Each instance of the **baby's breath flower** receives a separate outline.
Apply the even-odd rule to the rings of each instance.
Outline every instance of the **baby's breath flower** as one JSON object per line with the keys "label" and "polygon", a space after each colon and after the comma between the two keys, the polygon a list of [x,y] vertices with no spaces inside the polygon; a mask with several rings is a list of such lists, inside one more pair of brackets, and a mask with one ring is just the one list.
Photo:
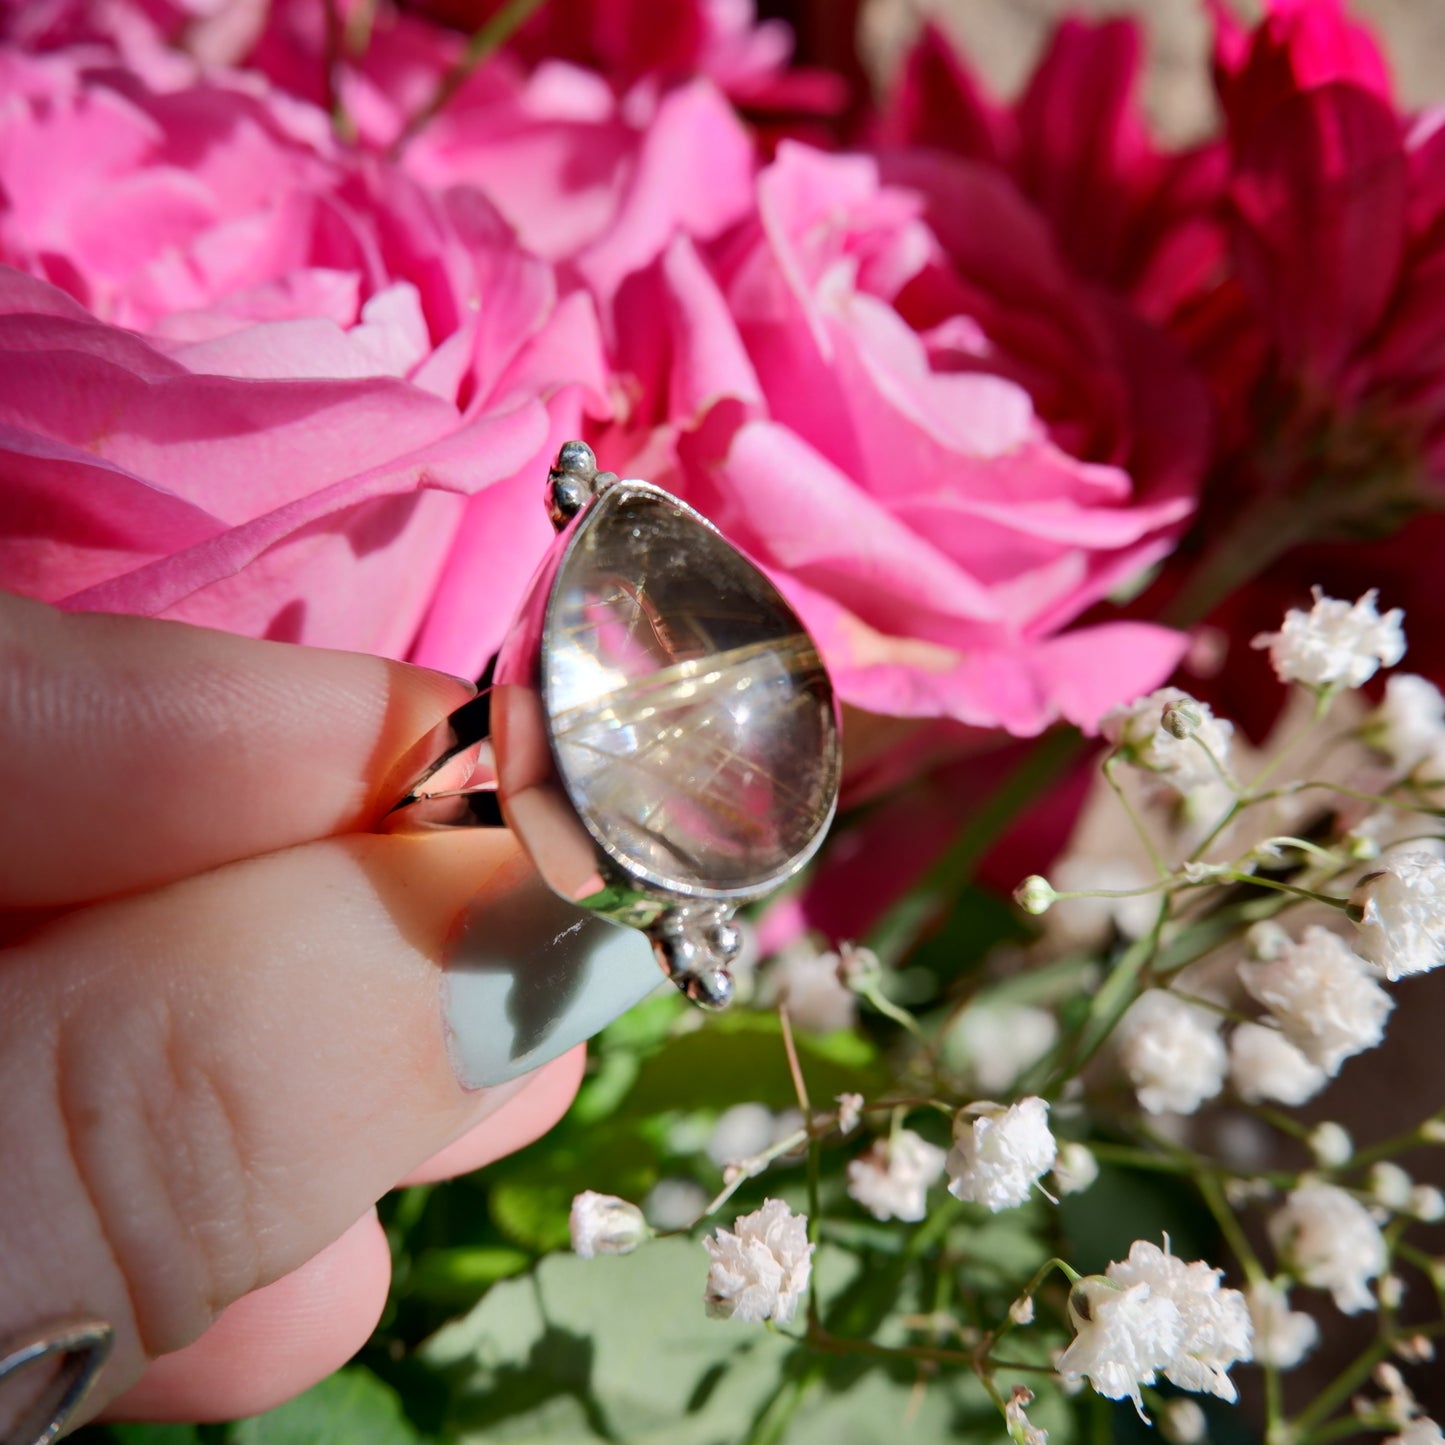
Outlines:
{"label": "baby's breath flower", "polygon": [[1328,597],[1317,587],[1313,589],[1314,604],[1310,610],[1289,609],[1279,632],[1260,634],[1253,639],[1252,647],[1269,649],[1272,665],[1281,682],[1299,682],[1311,688],[1359,688],[1382,666],[1394,666],[1405,653],[1405,639],[1400,625],[1404,613],[1396,608],[1381,616],[1376,609],[1377,590],[1371,589],[1353,604]]}
{"label": "baby's breath flower", "polygon": [[1155,1294],[1146,1282],[1124,1287],[1103,1276],[1089,1276],[1075,1283],[1070,1293],[1067,1310],[1077,1336],[1059,1358],[1056,1366],[1066,1385],[1085,1377],[1097,1394],[1110,1399],[1131,1399],[1142,1418],[1144,1414],[1140,1386],[1155,1384],[1158,1373],[1176,1357],[1185,1334],[1179,1309],[1170,1299]]}
{"label": "baby's breath flower", "polygon": [[1351,916],[1358,918],[1358,951],[1391,981],[1435,968],[1445,956],[1445,862],[1430,853],[1419,851],[1387,857],[1379,870],[1362,879],[1349,897]]}
{"label": "baby's breath flower", "polygon": [[1039,1178],[1052,1167],[1057,1156],[1057,1145],[1048,1125],[1048,1103],[1032,1095],[1007,1108],[991,1102],[981,1102],[959,1111],[954,1123],[954,1145],[946,1157],[950,1193],[959,1199],[979,1203],[996,1212],[1022,1204]]}
{"label": "baby's breath flower", "polygon": [[1308,1314],[1290,1310],[1286,1289],[1274,1283],[1266,1282],[1250,1286],[1246,1294],[1254,1329],[1254,1353],[1256,1362],[1283,1370],[1295,1368],[1319,1340],[1318,1323]]}
{"label": "baby's breath flower", "polygon": [[1115,1043],[1122,1066],[1135,1088],[1142,1108],[1151,1113],[1193,1113],[1203,1101],[1217,1095],[1223,1086],[1227,1057],[1214,1014],[1165,989],[1151,989],[1139,996],[1115,1029]]}
{"label": "baby's breath flower", "polygon": [[1368,1182],[1369,1192],[1377,1202],[1393,1212],[1400,1212],[1408,1209],[1414,1182],[1407,1171],[1393,1161],[1380,1161],[1371,1168]]}
{"label": "baby's breath flower", "polygon": [[1430,755],[1445,741],[1445,698],[1436,686],[1423,677],[1408,673],[1392,675],[1387,681],[1383,701],[1366,720],[1361,730],[1366,741],[1389,757],[1401,771],[1408,772]]}
{"label": "baby's breath flower", "polygon": [[965,1010],[950,1028],[944,1043],[943,1056],[948,1065],[967,1077],[978,1090],[992,1095],[1010,1090],[1019,1077],[1047,1054],[1059,1037],[1059,1024],[1053,1013],[1033,1005],[1001,1003],[977,1003]]}
{"label": "baby's breath flower", "polygon": [[1033,1393],[1024,1386],[1016,1386],[1004,1412],[1006,1428],[1015,1445],[1047,1445],[1048,1431],[1034,1425],[1027,1419],[1026,1408],[1034,1399]]}
{"label": "baby's breath flower", "polygon": [[1230,1041],[1230,1077],[1236,1091],[1247,1103],[1273,1101],[1292,1106],[1301,1104],[1319,1092],[1328,1081],[1328,1074],[1312,1062],[1278,1030],[1253,1023],[1243,1023],[1235,1029]]}
{"label": "baby's breath flower", "polygon": [[772,959],[763,977],[763,998],[771,1004],[786,1004],[791,1022],[799,1029],[817,1033],[828,1033],[853,1027],[857,1017],[856,997],[841,976],[842,955],[838,952],[820,952],[811,942],[801,941],[781,951]]}
{"label": "baby's breath flower", "polygon": [[1149,1241],[1135,1241],[1126,1260],[1109,1264],[1105,1275],[1125,1289],[1145,1284],[1154,1296],[1170,1300],[1179,1312],[1182,1329],[1179,1345],[1163,1369],[1166,1378],[1182,1389],[1212,1394],[1232,1402],[1238,1395],[1226,1371],[1235,1363],[1252,1359],[1252,1325],[1245,1297],[1237,1290],[1221,1287],[1222,1271],[1200,1261],[1188,1263]]}
{"label": "baby's breath flower", "polygon": [[642,1209],[645,1217],[654,1229],[671,1231],[691,1228],[705,1213],[709,1198],[708,1193],[695,1181],[682,1178],[664,1178],[657,1181],[644,1199]]}
{"label": "baby's breath flower", "polygon": [[1067,1141],[1059,1146],[1058,1154],[1052,1173],[1052,1178],[1056,1188],[1062,1194],[1080,1193],[1088,1189],[1098,1179],[1099,1167],[1096,1157],[1087,1146],[1077,1141]]}
{"label": "baby's breath flower", "polygon": [[844,1093],[837,1096],[835,1101],[838,1107],[837,1126],[839,1132],[846,1135],[852,1132],[859,1124],[864,1103],[864,1095],[857,1093]]}
{"label": "baby's breath flower", "polygon": [[1294,1274],[1305,1284],[1330,1291],[1339,1310],[1353,1314],[1373,1307],[1375,1302],[1367,1285],[1387,1268],[1387,1251],[1381,1231],[1367,1208],[1343,1189],[1318,1181],[1307,1181],[1292,1191],[1282,1209],[1272,1215],[1268,1225],[1271,1240]]}
{"label": "baby's breath flower", "polygon": [[946,1153],[909,1129],[898,1129],[888,1137],[878,1139],[864,1155],[851,1161],[847,1167],[847,1193],[882,1222],[894,1218],[906,1221],[917,1221],[925,1218],[927,1190],[943,1173]]}
{"label": "baby's breath flower", "polygon": [[628,1254],[649,1237],[650,1231],[642,1212],[637,1206],[613,1195],[585,1191],[574,1197],[569,1217],[569,1226],[573,1250],[582,1258],[590,1259],[599,1254]]}
{"label": "baby's breath flower", "polygon": [[1184,797],[1202,787],[1212,788],[1221,781],[1218,768],[1226,765],[1232,743],[1233,724],[1214,717],[1210,707],[1177,688],[1167,687],[1106,713],[1099,723],[1102,734],[1129,762],[1154,775],[1159,783]]}
{"label": "baby's breath flower", "polygon": [[759,1154],[769,1147],[778,1136],[778,1117],[762,1103],[750,1102],[730,1106],[718,1118],[705,1148],[710,1159],[721,1168],[731,1164],[738,1164]]}
{"label": "baby's breath flower", "polygon": [[1353,1140],[1341,1124],[1334,1121],[1324,1121],[1312,1129],[1307,1142],[1320,1168],[1339,1168],[1346,1164],[1353,1155]]}
{"label": "baby's breath flower", "polygon": [[1445,1438],[1438,1424],[1428,1416],[1420,1416],[1404,1424],[1399,1434],[1386,1440],[1382,1445],[1445,1445]]}
{"label": "baby's breath flower", "polygon": [[771,1319],[784,1324],[792,1320],[810,1279],[813,1245],[807,1241],[807,1216],[793,1214],[784,1202],[767,1198],[759,1210],[736,1219],[733,1230],[717,1229],[715,1237],[702,1240],[712,1260],[705,1290],[707,1313],[713,1317],[730,1317],[750,1323]]}
{"label": "baby's breath flower", "polygon": [[1411,1190],[1406,1212],[1423,1222],[1432,1223],[1445,1219],[1445,1194],[1437,1187],[1430,1185],[1417,1185]]}
{"label": "baby's breath flower", "polygon": [[1024,1295],[1014,1300],[1009,1307],[1008,1314],[1010,1320],[1014,1325],[1023,1326],[1033,1323],[1035,1316],[1035,1303],[1032,1295]]}
{"label": "baby's breath flower", "polygon": [[1166,1402],[1161,1411],[1159,1421],[1162,1435],[1174,1445],[1200,1445],[1208,1436],[1208,1422],[1204,1410],[1197,1402],[1189,1399],[1175,1398]]}
{"label": "baby's breath flower", "polygon": [[1311,1062],[1333,1077],[1347,1058],[1380,1043],[1385,1022],[1394,1002],[1369,974],[1364,962],[1338,934],[1316,924],[1306,929],[1299,942],[1286,942],[1268,962],[1242,962],[1238,974],[1249,993],[1268,1009],[1286,1037]]}
{"label": "baby's breath flower", "polygon": [[1409,1363],[1418,1365],[1432,1362],[1435,1357],[1435,1345],[1428,1335],[1418,1334],[1406,1338],[1398,1339],[1393,1347],[1395,1355]]}

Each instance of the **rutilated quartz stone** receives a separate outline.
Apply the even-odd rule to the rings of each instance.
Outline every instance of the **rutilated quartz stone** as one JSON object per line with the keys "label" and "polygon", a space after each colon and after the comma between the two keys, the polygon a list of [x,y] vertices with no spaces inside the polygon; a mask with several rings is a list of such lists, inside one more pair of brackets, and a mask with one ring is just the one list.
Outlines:
{"label": "rutilated quartz stone", "polygon": [[691,512],[657,491],[622,482],[608,489],[588,509],[552,587],[545,628],[542,688],[558,773],[574,808],[596,840],[617,860],[667,891],[715,896],[750,893],[786,877],[810,851],[831,813],[838,776],[838,737],[830,685],[815,646],[784,599],[761,572]]}

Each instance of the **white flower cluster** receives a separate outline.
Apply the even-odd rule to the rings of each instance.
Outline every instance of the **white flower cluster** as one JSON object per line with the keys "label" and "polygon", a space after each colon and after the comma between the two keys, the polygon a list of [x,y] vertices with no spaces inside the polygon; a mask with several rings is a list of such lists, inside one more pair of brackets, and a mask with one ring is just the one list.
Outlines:
{"label": "white flower cluster", "polygon": [[1215,717],[1208,705],[1173,687],[1165,687],[1105,714],[1100,723],[1101,734],[1132,764],[1156,776],[1157,783],[1187,800],[1200,794],[1212,804],[1224,784],[1219,769],[1226,766],[1233,740],[1233,724]]}
{"label": "white flower cluster", "polygon": [[985,1101],[960,1111],[954,1121],[954,1143],[946,1158],[950,1193],[962,1200],[979,1203],[996,1212],[1023,1204],[1042,1175],[1054,1166],[1059,1149],[1048,1123],[1048,1104],[1041,1098],[1031,1095],[1008,1107]]}
{"label": "white flower cluster", "polygon": [[948,1066],[962,1075],[981,1092],[992,1095],[1010,1090],[1019,1077],[1045,1057],[1058,1040],[1060,1027],[1054,1013],[1030,1004],[985,1003],[971,1005],[954,1021],[943,1042],[942,1058]]}
{"label": "white flower cluster", "polygon": [[1398,664],[1406,649],[1402,626],[1403,612],[1396,608],[1381,616],[1376,609],[1377,592],[1372,589],[1352,604],[1326,597],[1317,587],[1311,610],[1290,609],[1279,632],[1258,635],[1251,644],[1256,648],[1268,648],[1275,673],[1284,682],[1299,682],[1314,689],[1359,688],[1381,667]]}
{"label": "white flower cluster", "polygon": [[1274,1281],[1251,1286],[1246,1294],[1254,1329],[1254,1357],[1257,1362],[1282,1370],[1296,1367],[1319,1340],[1318,1323],[1309,1314],[1290,1310],[1287,1292]]}
{"label": "white flower cluster", "polygon": [[1250,1104],[1271,1101],[1298,1106],[1311,1098],[1329,1081],[1327,1072],[1310,1061],[1279,1029],[1246,1021],[1235,1028],[1229,1041],[1229,1073],[1232,1084],[1241,1098]]}
{"label": "white flower cluster", "polygon": [[1380,1043],[1393,1002],[1371,975],[1367,964],[1338,934],[1318,925],[1308,927],[1298,941],[1285,937],[1269,959],[1241,964],[1239,973],[1246,990],[1265,1007],[1282,1034],[1308,1061],[1329,1076],[1335,1076],[1346,1059]]}
{"label": "white flower cluster", "polygon": [[[1137,999],[1115,1029],[1114,1044],[1121,1065],[1147,1112],[1189,1114],[1221,1092],[1227,1072],[1238,1095],[1248,1102],[1272,1101],[1297,1106],[1318,1093],[1350,1057],[1380,1044],[1393,1001],[1375,978],[1376,970],[1337,933],[1313,924],[1295,941],[1278,928],[1265,957],[1241,962],[1237,976],[1245,991],[1267,1011],[1259,1021],[1236,1024],[1225,1048],[1219,1014],[1168,989],[1149,989]],[[1392,865],[1415,880],[1422,871],[1420,863],[1396,859]],[[1421,901],[1419,884],[1408,907],[1420,912],[1435,905]],[[1445,880],[1445,865],[1431,859],[1430,877]],[[1391,902],[1379,877],[1400,878],[1397,872],[1378,875],[1373,885]],[[1417,935],[1435,926],[1416,921]],[[1441,882],[1440,902],[1445,907],[1445,882]]]}
{"label": "white flower cluster", "polygon": [[946,1152],[929,1143],[911,1130],[900,1128],[887,1138],[878,1139],[865,1154],[849,1163],[847,1170],[847,1193],[882,1222],[892,1218],[913,1222],[925,1218],[927,1190],[943,1175]]}
{"label": "white flower cluster", "polygon": [[1077,1336],[1057,1362],[1064,1380],[1086,1378],[1098,1394],[1114,1399],[1130,1398],[1142,1415],[1141,1385],[1154,1384],[1159,1374],[1182,1389],[1208,1393],[1233,1402],[1238,1396],[1227,1372],[1233,1364],[1251,1359],[1253,1327],[1247,1302],[1239,1291],[1221,1287],[1221,1272],[1202,1262],[1186,1263],[1164,1248],[1137,1240],[1124,1261],[1111,1262],[1104,1274],[1079,1281],[1070,1293],[1069,1312]]}
{"label": "white flower cluster", "polygon": [[1439,776],[1445,769],[1445,760],[1437,761],[1445,744],[1445,699],[1438,687],[1426,679],[1415,674],[1394,674],[1387,680],[1383,701],[1366,721],[1361,733],[1365,740],[1387,756],[1399,770],[1407,774],[1419,769],[1431,776]]}
{"label": "white flower cluster", "polygon": [[704,1297],[708,1314],[752,1323],[772,1319],[780,1323],[791,1322],[810,1279],[814,1246],[807,1239],[807,1216],[794,1214],[784,1202],[768,1198],[756,1212],[737,1218],[733,1230],[717,1229],[715,1237],[702,1241],[711,1259]]}
{"label": "white flower cluster", "polygon": [[1410,852],[1387,858],[1380,869],[1362,880],[1350,897],[1351,916],[1358,918],[1358,944],[1360,953],[1390,981],[1436,968],[1445,957],[1445,862],[1428,852]]}
{"label": "white flower cluster", "polygon": [[792,1023],[801,1030],[823,1034],[853,1027],[857,1020],[857,998],[843,979],[843,966],[846,961],[846,950],[821,952],[810,941],[802,940],[780,951],[766,968],[763,997],[767,1003],[785,1003]]}
{"label": "white flower cluster", "polygon": [[1222,1091],[1228,1056],[1219,1032],[1218,1016],[1166,989],[1151,989],[1141,994],[1115,1028],[1114,1039],[1120,1062],[1137,1092],[1141,1106],[1150,1113],[1191,1113]]}
{"label": "white flower cluster", "polygon": [[1367,1207],[1342,1188],[1316,1180],[1307,1180],[1289,1194],[1285,1204],[1269,1221],[1269,1233],[1277,1251],[1302,1283],[1331,1292],[1338,1308],[1345,1313],[1356,1313],[1374,1306],[1369,1282],[1384,1273],[1389,1258],[1381,1230]]}

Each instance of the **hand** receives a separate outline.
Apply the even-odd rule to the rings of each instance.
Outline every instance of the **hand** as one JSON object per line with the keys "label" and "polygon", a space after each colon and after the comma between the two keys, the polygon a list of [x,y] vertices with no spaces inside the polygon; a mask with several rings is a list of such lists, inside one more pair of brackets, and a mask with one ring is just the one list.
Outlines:
{"label": "hand", "polygon": [[[64,613],[0,595],[0,1245],[0,1341],[59,1319],[96,1315],[115,1324],[116,1346],[85,1413],[157,1419],[225,1419],[270,1408],[332,1371],[364,1342],[385,1302],[389,1255],[372,1204],[392,1186],[477,1167],[534,1139],[565,1111],[580,1075],[581,1050],[498,1088],[468,1091],[452,1072],[440,1000],[443,962],[462,915],[505,918],[509,890],[531,871],[505,831],[383,836],[368,832],[387,796],[388,772],[409,745],[467,697],[460,682],[375,658],[252,641],[174,623]],[[19,1410],[20,1375],[0,1395],[0,1439]]]}

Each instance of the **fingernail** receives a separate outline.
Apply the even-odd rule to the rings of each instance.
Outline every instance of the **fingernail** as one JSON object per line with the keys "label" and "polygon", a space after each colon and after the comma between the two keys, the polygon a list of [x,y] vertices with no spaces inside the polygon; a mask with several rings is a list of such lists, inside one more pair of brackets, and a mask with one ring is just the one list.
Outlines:
{"label": "fingernail", "polygon": [[663,983],[651,946],[640,932],[611,922],[558,898],[523,861],[512,881],[492,888],[467,913],[447,963],[443,986],[443,1004],[450,1060],[463,1086],[472,1089],[496,1085],[536,1068],[592,1036]]}

